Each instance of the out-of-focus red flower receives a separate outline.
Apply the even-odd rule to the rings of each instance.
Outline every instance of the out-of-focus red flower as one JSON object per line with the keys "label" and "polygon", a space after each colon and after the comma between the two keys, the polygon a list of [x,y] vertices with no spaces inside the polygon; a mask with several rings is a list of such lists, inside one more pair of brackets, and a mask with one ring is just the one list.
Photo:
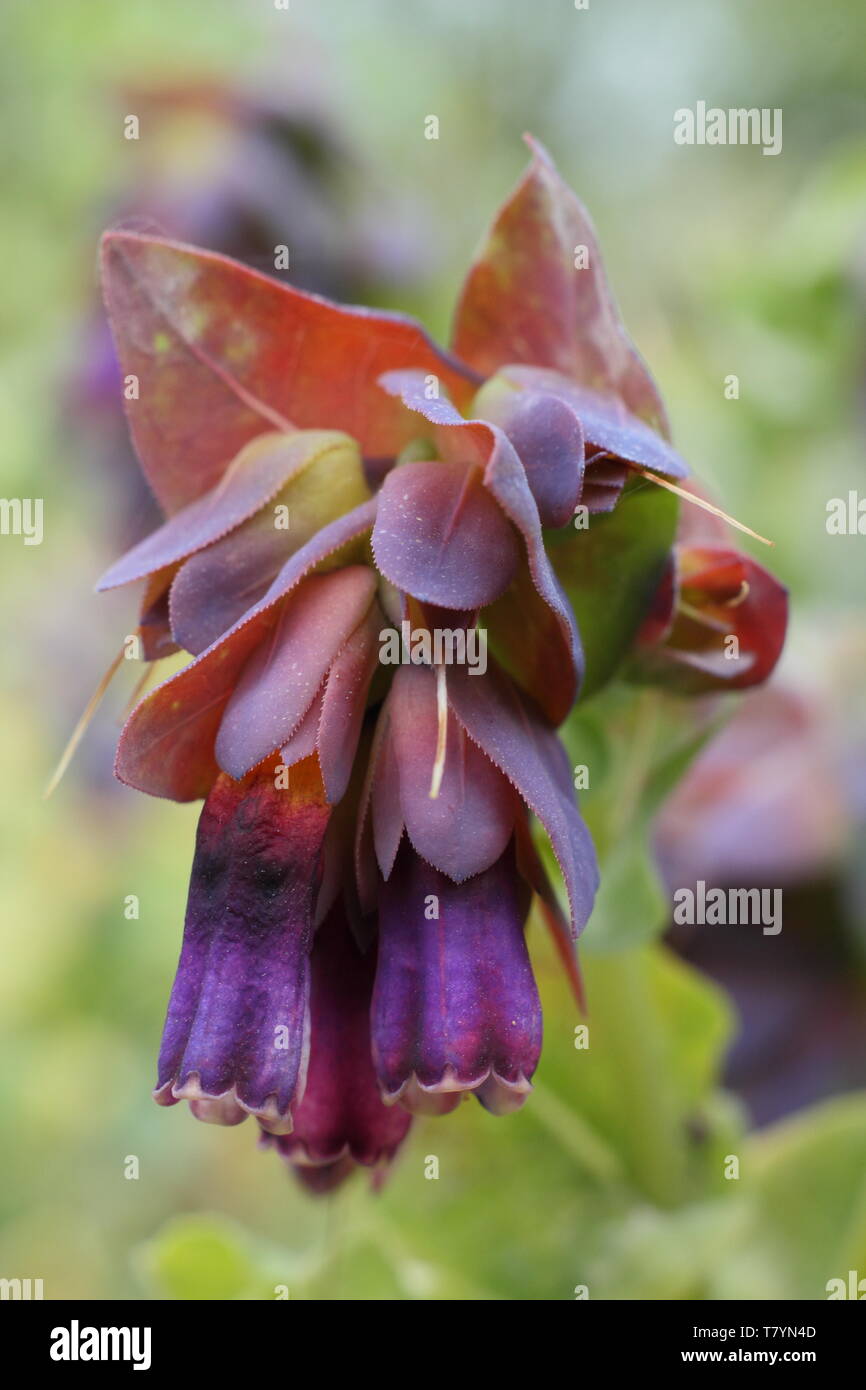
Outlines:
{"label": "out-of-focus red flower", "polygon": [[770,675],[782,651],[787,627],[788,601],[786,589],[749,556],[725,547],[676,545],[651,610],[638,634],[634,674],[638,679],[692,695],[719,689],[742,689],[761,684]]}

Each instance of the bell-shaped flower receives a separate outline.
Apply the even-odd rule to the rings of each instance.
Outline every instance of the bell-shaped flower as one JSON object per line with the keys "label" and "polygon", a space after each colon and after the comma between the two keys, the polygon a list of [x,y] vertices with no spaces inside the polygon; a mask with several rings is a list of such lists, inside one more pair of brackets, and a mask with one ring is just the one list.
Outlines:
{"label": "bell-shaped flower", "polygon": [[429,865],[405,843],[379,896],[379,956],[372,1010],[372,1035],[376,1070],[384,1098],[417,1113],[440,1114],[452,1109],[470,1092],[492,1113],[505,1114],[524,1104],[540,1054],[542,1037],[541,1007],[524,937],[524,922],[531,895],[516,870],[513,846],[509,845],[493,865],[460,885]]}
{"label": "bell-shaped flower", "polygon": [[305,1089],[292,1111],[292,1133],[275,1137],[265,1135],[262,1142],[274,1146],[301,1179],[314,1187],[330,1189],[359,1165],[380,1173],[391,1163],[412,1122],[404,1110],[383,1104],[373,1064],[370,1031],[370,1008],[376,965],[376,943],[362,954],[340,905],[330,912],[317,930],[311,955],[310,1048]]}
{"label": "bell-shaped flower", "polygon": [[238,782],[220,775],[205,801],[198,828],[181,955],[169,1003],[160,1056],[156,1100],[165,1106],[187,1099],[198,1119],[232,1125],[253,1114],[264,1128],[279,1133],[291,1129],[290,1105],[303,1087],[309,1041],[308,1002],[313,915],[329,812],[317,770],[309,764],[288,790],[277,789],[271,767]]}

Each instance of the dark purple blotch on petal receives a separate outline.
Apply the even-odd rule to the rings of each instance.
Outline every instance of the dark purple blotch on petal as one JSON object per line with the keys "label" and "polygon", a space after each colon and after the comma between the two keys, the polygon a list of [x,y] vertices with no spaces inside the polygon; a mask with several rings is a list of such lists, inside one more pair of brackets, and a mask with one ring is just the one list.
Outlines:
{"label": "dark purple blotch on petal", "polygon": [[265,1127],[280,1132],[290,1128],[289,1108],[303,1079],[307,1046],[306,1029],[312,918],[328,811],[322,798],[303,794],[305,778],[295,774],[292,791],[276,790],[270,769],[241,784],[221,775],[205,802],[199,823],[181,955],[169,1005],[160,1055],[156,1099],[166,1106],[187,1098],[199,1118],[231,1125],[252,1112]]}

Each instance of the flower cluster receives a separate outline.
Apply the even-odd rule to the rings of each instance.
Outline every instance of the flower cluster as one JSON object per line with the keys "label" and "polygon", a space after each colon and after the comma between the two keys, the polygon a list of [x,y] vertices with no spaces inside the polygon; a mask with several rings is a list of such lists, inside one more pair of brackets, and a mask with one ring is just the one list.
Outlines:
{"label": "flower cluster", "polygon": [[[444,1114],[471,1093],[494,1114],[520,1107],[529,1092],[542,1045],[541,1008],[523,931],[534,898],[577,984],[573,942],[591,913],[598,877],[593,845],[575,802],[572,771],[556,732],[589,679],[581,636],[589,594],[606,669],[695,690],[747,685],[769,674],[785,633],[785,594],[763,570],[725,544],[674,547],[674,510],[652,539],[613,524],[639,490],[671,499],[687,469],[670,445],[662,401],[617,316],[587,213],[534,144],[529,169],[498,215],[460,295],[451,354],[440,351],[411,319],[337,305],[277,283],[224,257],[148,236],[109,232],[102,252],[106,298],[125,381],[132,440],[166,522],[109,569],[101,588],[143,582],[139,635],[148,661],[184,648],[194,660],[140,701],[120,736],[116,774],[133,788],[181,801],[203,798],[181,952],[160,1054],[156,1099],[166,1106],[186,1099],[198,1119],[229,1125],[253,1115],[266,1145],[276,1148],[313,1190],[329,1190],[358,1164],[379,1169],[393,1157],[415,1113]],[[440,661],[442,631],[485,638],[485,662]],[[385,630],[430,635],[401,663],[380,660]],[[550,841],[565,888],[566,912],[536,847],[533,826]],[[719,659],[718,638],[741,631],[745,650],[733,664]],[[643,560],[624,604],[620,575],[633,553]],[[604,583],[584,583],[587,555]]]}

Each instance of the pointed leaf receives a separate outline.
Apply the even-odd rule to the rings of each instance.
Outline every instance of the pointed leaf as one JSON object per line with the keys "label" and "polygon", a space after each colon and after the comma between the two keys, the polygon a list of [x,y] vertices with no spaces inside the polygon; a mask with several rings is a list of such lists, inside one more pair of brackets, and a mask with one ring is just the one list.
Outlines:
{"label": "pointed leaf", "polygon": [[[197,655],[237,622],[246,610],[260,599],[289,557],[311,541],[326,523],[362,504],[370,496],[356,444],[345,435],[328,435],[339,444],[311,456],[310,461],[286,483],[268,505],[235,530],[184,562],[171,588],[170,607],[175,636],[187,650]],[[288,526],[277,525],[277,518],[288,518]]]}
{"label": "pointed leaf", "polygon": [[556,734],[535,714],[509,681],[492,666],[483,678],[473,677],[459,667],[449,673],[449,694],[453,708],[471,738],[506,775],[546,830],[561,870],[568,895],[574,933],[579,932],[588,920],[598,884],[598,872],[592,840],[576,806],[568,758]]}
{"label": "pointed leaf", "polygon": [[215,744],[217,762],[231,776],[239,779],[286,741],[308,710],[335,657],[370,606],[377,581],[373,571],[364,566],[350,566],[326,575],[313,575],[301,583],[283,605],[276,626],[247,663],[226,707]]}
{"label": "pointed leaf", "polygon": [[564,717],[574,700],[582,673],[582,651],[572,611],[550,564],[544,542],[538,510],[519,457],[505,434],[494,425],[481,421],[465,421],[447,399],[428,400],[423,379],[416,372],[394,372],[384,375],[381,383],[384,389],[401,397],[408,410],[417,412],[431,423],[434,445],[441,459],[472,460],[484,469],[484,483],[506,515],[524,537],[527,559],[532,580],[541,598],[555,616],[555,626],[551,624],[551,636],[557,647],[556,659],[562,672],[564,695],[557,703],[556,722]]}
{"label": "pointed leaf", "polygon": [[375,499],[329,525],[288,561],[264,597],[233,627],[199,657],[144,698],[134,710],[121,733],[114,770],[120,780],[151,794],[185,802],[206,795],[219,770],[214,754],[214,743],[225,706],[247,659],[274,628],[282,599],[321,562],[335,563],[372,524],[375,513]]}
{"label": "pointed leaf", "polygon": [[528,139],[533,158],[520,183],[501,209],[466,280],[456,314],[453,338],[454,352],[484,376],[490,376],[508,362],[552,368],[584,386],[615,397],[665,435],[667,431],[665,411],[652,378],[626,332],[609,288],[595,232],[584,206],[559,175],[547,152],[535,141]]}
{"label": "pointed leaf", "polygon": [[238,451],[259,433],[290,427],[344,429],[372,457],[394,457],[407,439],[404,415],[374,386],[378,375],[392,367],[412,366],[441,377],[459,401],[464,401],[474,377],[434,346],[414,321],[382,312],[340,307],[267,278],[223,256],[157,238],[119,231],[105,235],[102,250],[104,292],[123,374],[138,377],[139,399],[126,402],[133,438],[145,474],[165,511],[174,512],[214,486]]}
{"label": "pointed leaf", "polygon": [[102,591],[132,582],[178,562],[211,545],[246,521],[273,499],[288,480],[327,453],[355,446],[347,436],[327,431],[296,431],[289,433],[259,435],[243,448],[231,462],[219,482],[207,492],[174,514],[164,525],[140,542],[110,567],[96,587]]}
{"label": "pointed leaf", "polygon": [[[472,406],[472,413],[499,424],[509,433],[509,420],[519,406],[521,392],[551,396],[579,422],[587,448],[670,478],[684,479],[688,472],[686,464],[666,440],[633,413],[617,398],[574,383],[561,373],[529,366],[507,365],[481,388]],[[543,448],[545,419],[540,409],[537,414],[541,435],[537,448]]]}
{"label": "pointed leaf", "polygon": [[[389,730],[399,787],[399,801],[406,829],[414,848],[427,862],[459,883],[485,870],[501,856],[512,835],[515,809],[514,796],[507,780],[468,737],[456,716],[449,711],[444,772],[437,798],[430,795],[438,732],[436,677],[431,667],[403,666],[398,669],[388,698]],[[393,790],[390,777],[373,787],[374,804],[378,795],[390,796]]]}

